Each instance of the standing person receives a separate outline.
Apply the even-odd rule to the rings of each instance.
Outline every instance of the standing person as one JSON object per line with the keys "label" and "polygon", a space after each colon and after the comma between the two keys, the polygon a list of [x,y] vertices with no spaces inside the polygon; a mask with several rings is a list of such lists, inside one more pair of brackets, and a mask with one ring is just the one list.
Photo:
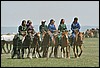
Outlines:
{"label": "standing person", "polygon": [[42,19],[41,24],[39,27],[39,30],[41,34],[40,33],[41,36],[40,37],[42,42],[42,35],[44,31],[47,32],[48,28],[46,24],[45,26],[45,22],[47,21],[43,20]]}
{"label": "standing person", "polygon": [[[19,46],[23,46],[22,45],[23,36],[24,38],[27,32],[27,28],[25,19],[24,21],[23,19],[22,23],[18,28],[19,36],[18,34],[19,40]],[[20,47],[18,47],[18,58],[20,58]],[[24,49],[22,49],[22,59],[23,57]]]}
{"label": "standing person", "polygon": [[51,18],[49,25],[48,24],[48,29],[51,33],[50,38],[51,36],[51,41],[53,39],[53,35],[56,30],[56,27],[54,23],[56,22],[52,19]]}
{"label": "standing person", "polygon": [[71,46],[72,46],[74,42],[75,34],[74,30],[78,29],[76,30],[80,31],[80,24],[78,23],[78,19],[79,18],[75,17],[73,23],[71,25],[72,35],[72,39]]}

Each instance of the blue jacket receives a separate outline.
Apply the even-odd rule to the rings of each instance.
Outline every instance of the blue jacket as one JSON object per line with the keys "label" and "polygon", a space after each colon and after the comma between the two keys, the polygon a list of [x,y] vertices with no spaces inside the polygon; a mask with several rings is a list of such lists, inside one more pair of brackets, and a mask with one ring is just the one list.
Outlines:
{"label": "blue jacket", "polygon": [[80,28],[80,24],[77,22],[78,23],[72,23],[71,25],[71,29],[73,33],[74,31],[74,29],[78,29],[78,32]]}
{"label": "blue jacket", "polygon": [[52,32],[51,33],[55,32],[53,31],[56,30],[56,28],[54,24],[50,25],[52,24],[48,25],[48,29]]}

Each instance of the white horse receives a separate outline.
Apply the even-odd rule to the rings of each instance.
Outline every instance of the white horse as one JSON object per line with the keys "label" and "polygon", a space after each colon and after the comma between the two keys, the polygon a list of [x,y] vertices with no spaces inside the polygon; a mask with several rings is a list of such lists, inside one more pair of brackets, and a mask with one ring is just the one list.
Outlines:
{"label": "white horse", "polygon": [[[13,41],[13,39],[15,35],[1,35],[1,40],[3,40],[5,42],[7,50],[8,50],[8,53],[10,53],[12,47]],[[9,50],[8,44],[10,44],[10,48]],[[4,45],[3,44],[3,46],[4,46]]]}

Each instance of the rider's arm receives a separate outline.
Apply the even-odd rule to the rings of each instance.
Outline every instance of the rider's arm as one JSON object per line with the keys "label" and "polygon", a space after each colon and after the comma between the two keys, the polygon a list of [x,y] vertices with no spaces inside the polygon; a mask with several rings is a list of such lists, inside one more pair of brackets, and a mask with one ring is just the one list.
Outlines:
{"label": "rider's arm", "polygon": [[47,32],[48,28],[47,25],[45,25],[45,29]]}
{"label": "rider's arm", "polygon": [[73,24],[71,24],[71,29],[73,32]]}
{"label": "rider's arm", "polygon": [[40,24],[39,29],[39,31],[42,32],[42,29]]}
{"label": "rider's arm", "polygon": [[65,23],[65,30],[67,30],[67,27]]}
{"label": "rider's arm", "polygon": [[59,24],[58,30],[61,30],[61,28]]}
{"label": "rider's arm", "polygon": [[80,29],[80,24],[78,22],[78,29]]}
{"label": "rider's arm", "polygon": [[53,31],[50,26],[51,25],[48,25],[48,29],[52,32]]}
{"label": "rider's arm", "polygon": [[22,26],[19,26],[18,29],[19,34],[21,34],[22,28]]}

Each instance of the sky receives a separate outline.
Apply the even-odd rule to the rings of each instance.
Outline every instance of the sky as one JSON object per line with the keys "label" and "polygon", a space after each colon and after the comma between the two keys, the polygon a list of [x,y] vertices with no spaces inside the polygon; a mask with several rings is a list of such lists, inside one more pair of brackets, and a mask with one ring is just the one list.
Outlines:
{"label": "sky", "polygon": [[78,17],[79,18],[78,22],[79,22],[81,26],[99,26],[99,1],[1,1],[1,27],[16,27],[20,25],[21,25],[21,21],[24,20],[31,20],[33,24],[33,26],[35,25],[39,25],[41,24],[41,20],[46,20],[46,24],[48,24],[50,20],[50,19],[54,19],[55,20],[55,24],[58,26],[60,22],[60,21],[62,18],[65,19],[65,24],[67,25],[71,25],[72,22],[74,17]]}

